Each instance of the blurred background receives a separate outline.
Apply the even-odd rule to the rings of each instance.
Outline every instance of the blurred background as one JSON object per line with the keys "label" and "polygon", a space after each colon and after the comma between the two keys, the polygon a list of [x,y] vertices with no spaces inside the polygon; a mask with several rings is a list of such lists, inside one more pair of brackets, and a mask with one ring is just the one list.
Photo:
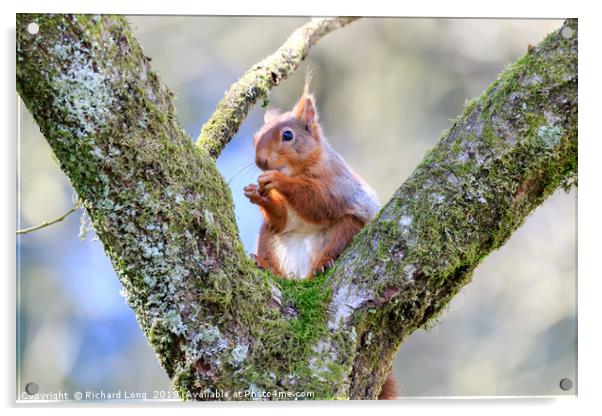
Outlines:
{"label": "blurred background", "polygon": [[[375,188],[382,202],[387,201],[470,98],[479,95],[497,75],[562,22],[558,20],[515,20],[370,18],[361,20],[328,35],[312,48],[307,60],[314,73],[312,85],[326,136],[352,167]],[[540,206],[504,247],[490,255],[478,268],[471,283],[454,299],[433,329],[416,331],[402,346],[394,366],[402,396],[522,396],[576,394],[576,193],[572,192],[559,191]],[[80,210],[59,224],[17,238],[18,266],[18,392],[29,382],[38,383],[41,392],[93,390],[140,392],[167,391],[171,386],[120,293],[119,282],[93,232],[80,234]],[[164,83],[175,93],[179,119],[194,139],[226,89],[251,66],[275,50],[307,18],[268,17],[217,17],[129,16],[135,33]],[[73,190],[53,158],[52,153],[24,105],[20,102],[19,228],[25,228],[59,216],[72,207]],[[257,180],[258,169],[241,169],[254,159],[251,136],[261,126],[264,109],[257,105],[217,162],[233,193],[240,235],[248,252],[253,252],[261,218],[257,209],[243,197],[242,187]],[[271,92],[270,105],[290,109],[301,91],[306,64]],[[568,377],[575,383],[567,393],[559,389],[559,380]]]}

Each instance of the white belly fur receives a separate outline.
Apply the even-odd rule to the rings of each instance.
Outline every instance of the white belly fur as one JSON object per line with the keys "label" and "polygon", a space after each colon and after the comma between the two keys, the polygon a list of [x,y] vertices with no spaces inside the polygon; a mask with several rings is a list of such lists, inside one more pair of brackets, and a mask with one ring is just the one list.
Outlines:
{"label": "white belly fur", "polygon": [[287,223],[285,229],[280,233],[275,236],[274,247],[274,251],[278,262],[282,271],[287,275],[293,278],[298,279],[306,278],[310,273],[315,260],[322,254],[327,238],[324,228],[320,226],[306,222],[297,215],[290,207],[287,211]]}

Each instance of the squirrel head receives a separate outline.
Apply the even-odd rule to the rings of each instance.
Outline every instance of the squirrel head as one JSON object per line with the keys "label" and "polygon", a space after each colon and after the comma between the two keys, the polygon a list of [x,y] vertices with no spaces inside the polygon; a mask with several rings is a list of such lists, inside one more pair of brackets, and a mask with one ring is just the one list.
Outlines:
{"label": "squirrel head", "polygon": [[297,176],[319,161],[323,153],[323,136],[318,120],[318,115],[314,96],[308,92],[309,80],[306,80],[303,94],[291,111],[284,111],[277,109],[270,109],[266,111],[264,118],[264,124],[254,137],[254,143],[257,166],[263,170],[278,170],[289,176]]}

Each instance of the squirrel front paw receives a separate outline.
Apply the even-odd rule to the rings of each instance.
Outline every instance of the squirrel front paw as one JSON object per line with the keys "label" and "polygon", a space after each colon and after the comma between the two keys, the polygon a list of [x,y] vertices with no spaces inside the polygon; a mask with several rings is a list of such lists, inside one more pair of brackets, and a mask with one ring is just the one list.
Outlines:
{"label": "squirrel front paw", "polygon": [[261,190],[268,191],[277,188],[281,179],[283,175],[282,173],[276,170],[268,170],[261,173],[258,178],[258,183]]}
{"label": "squirrel front paw", "polygon": [[250,184],[243,188],[244,192],[244,194],[250,201],[251,202],[255,204],[261,204],[261,203],[266,201],[266,198],[262,193],[258,185],[256,184]]}
{"label": "squirrel front paw", "polygon": [[249,255],[254,262],[257,267],[262,269],[266,269],[270,266],[268,266],[266,260],[261,257],[260,257],[253,253],[250,253]]}
{"label": "squirrel front paw", "polygon": [[262,269],[267,270],[274,274],[277,274],[271,266],[269,262],[264,258],[263,257],[253,253],[250,253],[249,255],[259,269]]}

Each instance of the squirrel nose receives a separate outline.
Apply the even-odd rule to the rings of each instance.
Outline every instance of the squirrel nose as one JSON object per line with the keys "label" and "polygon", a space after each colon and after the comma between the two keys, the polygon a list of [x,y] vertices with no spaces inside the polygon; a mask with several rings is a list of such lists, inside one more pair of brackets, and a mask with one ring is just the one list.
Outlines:
{"label": "squirrel nose", "polygon": [[259,168],[263,170],[266,170],[268,167],[268,163],[267,159],[258,157],[256,159],[256,163]]}

